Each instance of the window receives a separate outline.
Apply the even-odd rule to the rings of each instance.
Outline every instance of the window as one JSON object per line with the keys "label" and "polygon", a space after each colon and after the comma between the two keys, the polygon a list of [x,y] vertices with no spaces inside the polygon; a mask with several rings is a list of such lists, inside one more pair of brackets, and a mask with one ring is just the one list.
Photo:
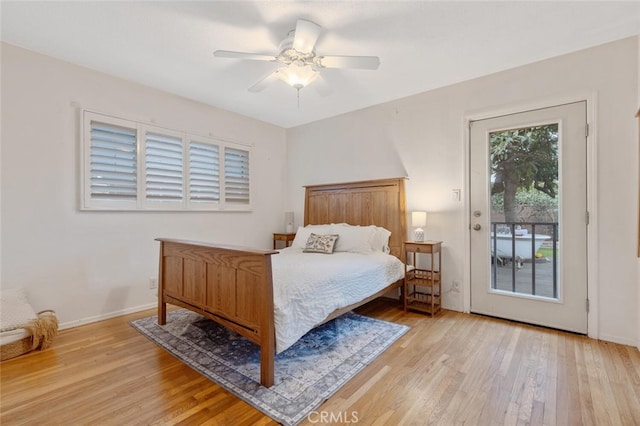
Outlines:
{"label": "window", "polygon": [[247,146],[214,139],[84,111],[83,126],[83,136],[82,209],[91,210],[248,210],[250,206],[250,150]]}
{"label": "window", "polygon": [[172,204],[183,202],[183,177],[184,173],[183,162],[183,143],[182,136],[176,133],[172,135],[167,131],[161,132],[161,130],[153,131],[145,129],[144,136],[144,161],[145,191],[146,201],[150,203],[157,202],[162,203],[166,206]]}
{"label": "window", "polygon": [[225,178],[225,200],[227,203],[240,204],[249,204],[249,151],[226,147],[225,150],[225,158],[224,162],[225,170],[224,174]]}
{"label": "window", "polygon": [[93,160],[93,166],[91,176],[91,184],[92,196],[98,199],[112,197],[124,199],[136,199],[136,135],[134,129],[101,123],[97,123],[91,128],[93,142],[91,155]]}
{"label": "window", "polygon": [[189,145],[189,201],[192,203],[218,203],[220,200],[220,167],[219,146],[195,141],[191,141]]}

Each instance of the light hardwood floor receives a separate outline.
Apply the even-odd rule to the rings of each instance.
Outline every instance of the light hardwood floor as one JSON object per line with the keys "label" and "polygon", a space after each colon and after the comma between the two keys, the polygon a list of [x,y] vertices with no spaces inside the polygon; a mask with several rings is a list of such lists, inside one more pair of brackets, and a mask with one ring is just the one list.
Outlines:
{"label": "light hardwood floor", "polygon": [[[446,311],[434,318],[417,313],[403,313],[396,303],[376,301],[358,310],[362,314],[411,326],[411,330],[320,407],[314,417],[302,423],[308,425],[321,424],[320,419],[342,419],[344,424],[389,425],[413,424],[470,425],[640,425],[640,353],[636,348],[592,340],[582,336],[479,316]],[[148,425],[152,424],[217,425],[271,425],[275,422],[177,360],[133,329],[127,322],[156,312],[147,311],[62,331],[50,349],[0,363],[1,425]]]}

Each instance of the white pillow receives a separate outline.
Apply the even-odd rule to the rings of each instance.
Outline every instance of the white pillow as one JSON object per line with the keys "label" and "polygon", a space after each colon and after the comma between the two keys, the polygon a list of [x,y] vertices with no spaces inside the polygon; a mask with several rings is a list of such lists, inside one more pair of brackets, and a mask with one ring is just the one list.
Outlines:
{"label": "white pillow", "polygon": [[311,234],[311,233],[320,234],[331,234],[331,225],[308,225],[304,227],[299,226],[293,241],[290,247],[295,247],[304,249]]}
{"label": "white pillow", "polygon": [[0,332],[21,328],[30,321],[37,318],[37,315],[29,303],[24,289],[19,288],[9,289],[0,291]]}
{"label": "white pillow", "polygon": [[374,235],[372,241],[372,249],[375,251],[380,251],[388,254],[390,252],[389,243],[389,239],[391,235],[391,232],[385,228],[376,226]]}
{"label": "white pillow", "polygon": [[332,231],[331,233],[340,235],[334,248],[334,252],[344,252],[369,253],[373,251],[372,246],[374,235],[376,231],[374,226],[356,226],[342,223],[344,224],[332,224]]}

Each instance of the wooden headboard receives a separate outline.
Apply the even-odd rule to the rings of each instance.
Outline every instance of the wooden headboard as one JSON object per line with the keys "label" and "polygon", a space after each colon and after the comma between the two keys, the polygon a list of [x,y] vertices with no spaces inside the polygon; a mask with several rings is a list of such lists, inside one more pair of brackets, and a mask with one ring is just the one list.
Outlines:
{"label": "wooden headboard", "polygon": [[392,254],[404,262],[402,245],[406,237],[406,216],[404,178],[377,180],[332,184],[305,186],[305,202],[304,225],[314,224],[347,223],[353,225],[374,225],[383,227],[392,232],[389,244]]}

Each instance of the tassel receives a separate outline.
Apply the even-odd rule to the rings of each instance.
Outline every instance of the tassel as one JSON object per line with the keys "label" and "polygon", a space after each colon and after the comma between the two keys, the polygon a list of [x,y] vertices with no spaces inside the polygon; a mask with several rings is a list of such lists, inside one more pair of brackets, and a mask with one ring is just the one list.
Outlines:
{"label": "tassel", "polygon": [[[53,311],[43,311],[38,313],[38,318],[29,322],[25,327],[31,333],[32,339],[32,350],[39,348],[41,350],[46,349],[51,343],[57,334],[58,330],[58,320]],[[46,315],[42,315],[45,313],[50,313]]]}

